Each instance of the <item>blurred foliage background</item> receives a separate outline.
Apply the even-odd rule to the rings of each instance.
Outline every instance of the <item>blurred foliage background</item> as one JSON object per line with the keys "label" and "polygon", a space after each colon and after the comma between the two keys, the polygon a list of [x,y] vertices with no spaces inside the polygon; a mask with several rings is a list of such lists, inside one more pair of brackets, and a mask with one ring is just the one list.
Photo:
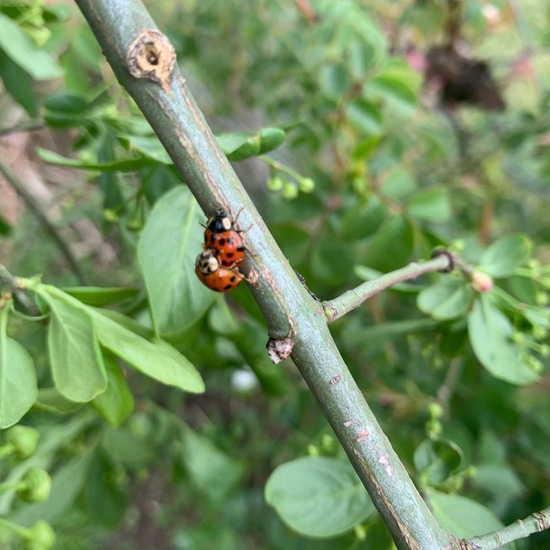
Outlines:
{"label": "blurred foliage background", "polygon": [[[550,8],[544,0],[444,1],[217,0],[145,2],[154,18],[175,46],[182,71],[209,124],[233,157],[237,172],[289,260],[320,299],[330,299],[376,275],[428,257],[437,246],[448,246],[495,280],[495,287],[485,295],[455,275],[427,277],[384,293],[331,326],[338,347],[401,459],[419,486],[438,505],[441,524],[466,523],[475,500],[506,524],[547,506],[550,498],[550,413],[548,365],[549,226],[547,213],[550,190],[550,65],[549,42]],[[326,540],[310,539],[288,528],[264,499],[264,485],[276,466],[305,455],[344,458],[314,399],[289,361],[273,367],[265,355],[266,326],[244,284],[228,297],[208,296],[200,316],[182,330],[170,330],[170,341],[197,366],[207,385],[204,395],[187,395],[124,369],[131,392],[125,417],[111,425],[92,407],[66,403],[46,394],[51,385],[44,324],[11,318],[9,331],[34,357],[41,392],[38,403],[21,421],[41,433],[37,454],[26,460],[5,459],[0,468],[5,480],[33,460],[52,474],[53,484],[49,501],[24,505],[8,491],[0,499],[0,514],[24,526],[45,519],[57,530],[56,548],[286,548],[391,548],[390,536],[374,513],[342,536]],[[12,273],[26,277],[39,272],[47,282],[61,287],[82,284],[140,289],[118,309],[147,326],[151,325],[137,252],[151,209],[171,206],[158,201],[183,183],[135,106],[115,80],[91,32],[71,2],[0,2],[1,160],[12,167],[70,249],[79,269],[72,268],[26,202],[4,181],[0,181],[0,256]],[[284,145],[258,159],[246,140],[266,126],[286,131]],[[548,548],[550,540],[544,533],[516,543],[517,548]],[[468,497],[464,511],[445,495]],[[5,545],[17,544],[5,533]]]}

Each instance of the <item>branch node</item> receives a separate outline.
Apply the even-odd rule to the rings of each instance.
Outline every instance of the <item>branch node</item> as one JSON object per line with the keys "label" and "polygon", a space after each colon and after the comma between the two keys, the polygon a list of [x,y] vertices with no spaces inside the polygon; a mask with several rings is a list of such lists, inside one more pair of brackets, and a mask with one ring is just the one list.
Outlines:
{"label": "branch node", "polygon": [[290,337],[286,337],[284,338],[269,338],[268,342],[266,346],[270,360],[275,364],[277,364],[283,360],[287,359],[292,352],[295,343],[294,338]]}
{"label": "branch node", "polygon": [[170,94],[170,83],[176,58],[176,54],[174,48],[166,36],[158,30],[148,29],[144,29],[132,43],[129,48],[127,54],[127,66],[131,75],[136,78],[143,78],[154,82],[161,85],[166,92]]}
{"label": "branch node", "polygon": [[444,273],[449,273],[453,271],[455,267],[455,258],[452,253],[445,249],[437,249],[432,253],[431,258],[433,259],[441,256],[445,256],[448,260],[449,263],[447,267],[439,270],[439,272]]}

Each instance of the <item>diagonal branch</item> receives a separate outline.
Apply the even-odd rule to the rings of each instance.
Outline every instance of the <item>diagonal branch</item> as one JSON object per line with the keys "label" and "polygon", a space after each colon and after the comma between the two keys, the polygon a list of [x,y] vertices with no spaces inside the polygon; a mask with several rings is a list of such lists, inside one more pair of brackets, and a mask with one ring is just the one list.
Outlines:
{"label": "diagonal branch", "polygon": [[77,0],[78,5],[88,21],[117,77],[145,115],[206,214],[212,214],[220,205],[234,213],[243,209],[239,219],[244,227],[251,226],[246,235],[250,254],[244,266],[249,278],[257,281],[249,287],[268,323],[271,341],[286,342],[288,351],[314,395],[400,549],[429,550],[458,547],[455,539],[440,529],[409,477],[351,375],[331,337],[322,308],[307,293],[274,240],[221,150],[190,93],[176,65],[171,62],[173,51],[156,27],[143,5],[138,0]]}

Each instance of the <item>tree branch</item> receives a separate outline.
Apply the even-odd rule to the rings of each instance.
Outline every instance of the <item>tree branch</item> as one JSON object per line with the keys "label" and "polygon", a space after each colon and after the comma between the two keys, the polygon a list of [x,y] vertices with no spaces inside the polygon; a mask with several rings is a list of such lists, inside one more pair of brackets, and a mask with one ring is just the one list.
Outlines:
{"label": "tree branch", "polygon": [[87,278],[66,242],[60,236],[55,226],[44,211],[39,203],[14,173],[0,159],[0,172],[17,193],[22,197],[24,201],[39,221],[42,226],[55,242],[78,278],[79,282],[83,285],[87,284]]}
{"label": "tree branch", "polygon": [[436,271],[441,271],[448,272],[453,266],[450,255],[445,254],[441,254],[431,260],[421,263],[413,262],[405,267],[380,276],[373,280],[364,283],[354,289],[347,291],[338,298],[328,301],[322,302],[327,320],[330,323],[340,318],[350,311],[360,306],[363,302],[398,283],[416,278],[421,275]]}
{"label": "tree branch", "polygon": [[135,0],[76,0],[97,38],[119,81],[131,95],[148,120],[207,215],[222,206],[234,214],[244,208],[238,221],[245,227],[251,226],[245,235],[249,252],[244,270],[249,278],[258,278],[249,287],[269,325],[269,335],[273,341],[285,342],[289,353],[312,391],[394,538],[397,548],[425,550],[458,547],[455,539],[440,529],[391,446],[351,375],[331,337],[322,308],[306,291],[277,245],[215,140],[176,66],[173,71],[158,71],[155,65],[146,70],[146,63],[140,63],[142,78],[131,76],[137,72],[133,61],[127,62],[136,52],[136,45],[144,35],[149,40],[147,62],[158,61],[159,57],[170,56],[170,49],[158,36],[155,24],[141,3]]}
{"label": "tree branch", "polygon": [[534,533],[540,532],[550,528],[550,506],[541,511],[532,514],[523,520],[519,520],[501,529],[479,536],[474,537],[463,542],[467,544],[466,548],[483,548],[483,550],[492,550],[510,542],[526,537]]}

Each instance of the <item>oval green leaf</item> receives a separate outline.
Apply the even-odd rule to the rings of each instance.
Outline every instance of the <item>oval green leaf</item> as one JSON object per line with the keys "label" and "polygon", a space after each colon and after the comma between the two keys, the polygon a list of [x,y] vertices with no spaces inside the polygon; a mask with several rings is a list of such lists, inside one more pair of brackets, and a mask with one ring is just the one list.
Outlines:
{"label": "oval green leaf", "polygon": [[107,376],[99,344],[91,318],[88,313],[78,301],[58,290],[46,285],[42,285],[40,294],[47,302],[50,308],[50,323],[48,335],[48,345],[52,373],[55,384],[60,393],[68,399],[77,402],[89,402],[105,390],[107,386]]}
{"label": "oval green leaf", "polygon": [[0,428],[4,429],[18,422],[32,406],[36,400],[38,395],[37,383],[33,359],[21,344],[7,336],[4,330],[0,334]]}
{"label": "oval green leaf", "polygon": [[374,511],[374,506],[358,477],[350,464],[338,459],[319,457],[305,457],[281,465],[272,473],[265,487],[265,497],[267,502],[276,509],[281,518],[289,527],[304,535],[311,537],[332,537],[345,532],[371,515]]}
{"label": "oval green leaf", "polygon": [[517,267],[521,265],[530,255],[532,247],[532,243],[529,238],[521,234],[515,234],[503,237],[494,242],[483,254],[480,261],[480,270],[494,277],[505,277],[511,275]]}
{"label": "oval green leaf", "polygon": [[138,258],[149,297],[149,303],[156,333],[165,335],[183,331],[202,317],[215,298],[215,294],[200,283],[195,274],[195,257],[202,251],[204,230],[200,225],[205,219],[197,203],[187,188],[179,185],[163,196],[156,204],[151,213],[138,243]]}
{"label": "oval green leaf", "polygon": [[423,312],[439,320],[447,320],[456,318],[466,314],[470,306],[474,292],[470,285],[466,284],[462,281],[447,278],[443,278],[435,284],[421,291],[417,299],[417,306]]}
{"label": "oval green leaf", "polygon": [[487,296],[480,296],[474,303],[472,310],[468,316],[468,328],[470,340],[473,350],[480,363],[495,377],[513,384],[522,385],[530,383],[538,379],[539,375],[526,364],[525,355],[511,339],[513,328],[509,319],[498,309],[492,304]]}

